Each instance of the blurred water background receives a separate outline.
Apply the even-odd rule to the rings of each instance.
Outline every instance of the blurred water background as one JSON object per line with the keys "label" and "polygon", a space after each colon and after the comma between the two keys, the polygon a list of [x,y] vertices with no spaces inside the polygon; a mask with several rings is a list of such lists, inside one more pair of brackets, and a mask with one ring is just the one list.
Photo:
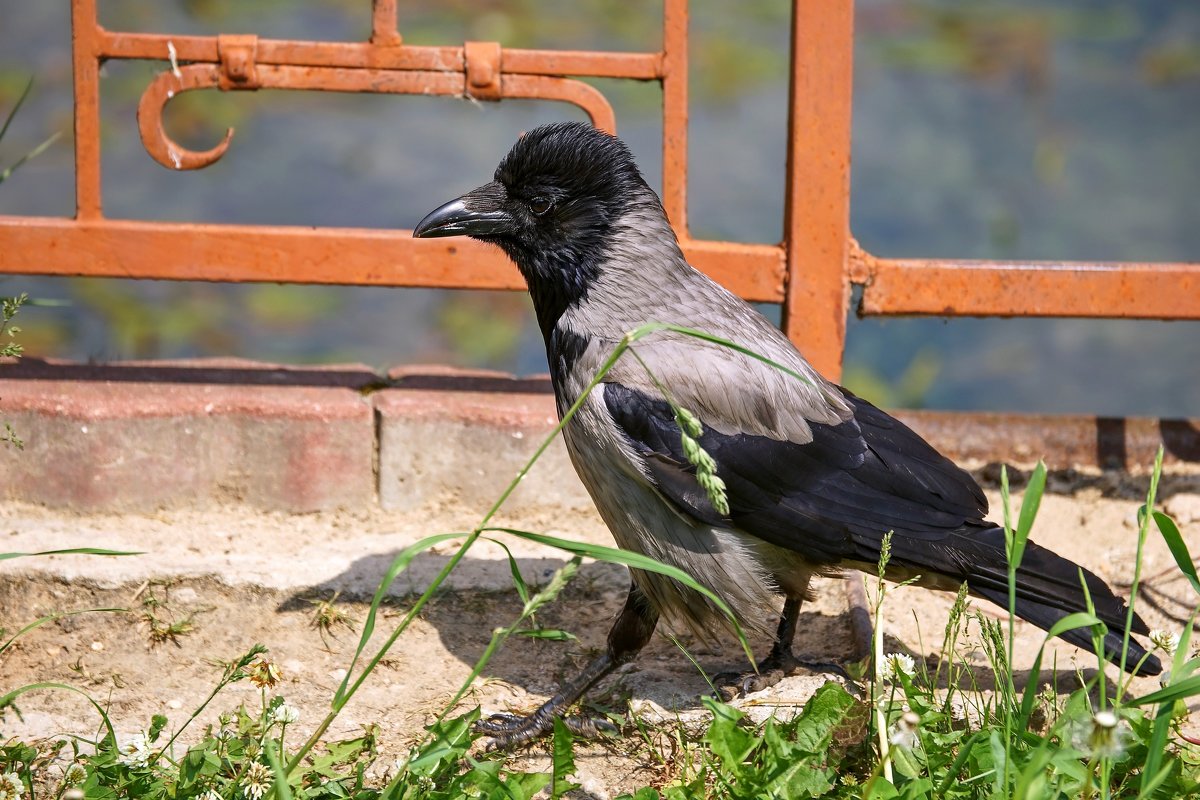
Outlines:
{"label": "blurred water background", "polygon": [[[851,229],[865,248],[881,256],[1200,262],[1200,5],[1193,0],[858,0]],[[430,208],[486,180],[517,134],[544,122],[583,116],[568,106],[528,101],[481,104],[452,99],[287,92],[191,92],[168,105],[167,128],[184,145],[206,150],[230,124],[238,131],[226,157],[209,169],[179,174],[158,166],[142,149],[135,123],[136,100],[163,62],[109,62],[102,83],[104,205],[111,218],[392,228],[413,226]],[[94,360],[235,356],[288,363],[442,363],[528,373],[544,372],[544,353],[524,293],[252,284],[242,285],[11,276],[0,280],[0,292],[67,301],[63,306],[25,309],[20,319],[28,355]],[[1200,323],[1042,319],[850,319],[844,381],[886,407],[1200,417]],[[774,243],[781,235],[790,2],[693,0],[691,30],[690,217],[695,237]],[[63,138],[0,187],[0,213],[70,216],[74,209],[69,3],[0,0],[0,114],[10,108],[31,74],[36,88],[0,146],[0,165],[7,165],[56,130]],[[408,44],[456,44],[475,38],[517,47],[654,50],[660,42],[661,3],[614,0],[461,0],[402,3],[399,28]],[[370,0],[99,0],[101,22],[111,29],[204,34],[246,32],[277,38],[362,40],[370,33]],[[660,92],[657,85],[602,80],[620,127],[652,185],[659,185]]]}

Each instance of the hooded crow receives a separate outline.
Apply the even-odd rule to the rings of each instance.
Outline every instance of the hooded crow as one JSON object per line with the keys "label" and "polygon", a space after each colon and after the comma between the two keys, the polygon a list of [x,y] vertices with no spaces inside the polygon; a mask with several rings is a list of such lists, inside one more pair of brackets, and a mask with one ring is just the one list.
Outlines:
{"label": "hooded crow", "polygon": [[[851,568],[874,572],[885,537],[891,531],[888,579],[918,578],[920,585],[954,591],[965,581],[971,593],[1007,608],[1008,594],[1004,532],[986,519],[988,501],[975,481],[901,422],[818,374],[780,331],[754,309],[686,262],[660,201],[620,140],[580,122],[541,126],[520,138],[497,168],[492,181],[433,211],[413,230],[416,237],[468,236],[497,245],[515,262],[528,285],[545,344],[559,415],[571,408],[626,333],[647,322],[673,323],[736,342],[803,376],[804,381],[724,346],[665,330],[638,342],[637,359],[621,358],[563,429],[572,462],[619,546],[681,569],[726,602],[745,630],[775,634],[774,647],[759,669],[776,672],[796,663],[791,651],[799,610],[813,576]],[[662,620],[708,638],[729,624],[710,599],[662,575],[634,570],[627,600],[608,636],[606,651],[528,718],[501,714],[479,725],[502,747],[518,744],[548,731],[555,716],[586,732],[588,721],[562,715],[599,679],[636,656]],[[1016,578],[1016,614],[1044,629],[1086,606],[1078,565],[1030,542]],[[695,413],[704,427],[695,441],[710,455],[726,488],[728,509],[711,499],[686,451],[672,403]],[[1104,658],[1119,662],[1127,607],[1098,576],[1082,569],[1096,613],[1111,629],[1103,642]],[[1131,640],[1125,668],[1147,676],[1161,672],[1159,661]],[[1079,628],[1062,636],[1072,644],[1092,650],[1091,633]],[[1133,632],[1148,634],[1144,621],[1133,616]],[[783,599],[779,627],[771,629]]]}

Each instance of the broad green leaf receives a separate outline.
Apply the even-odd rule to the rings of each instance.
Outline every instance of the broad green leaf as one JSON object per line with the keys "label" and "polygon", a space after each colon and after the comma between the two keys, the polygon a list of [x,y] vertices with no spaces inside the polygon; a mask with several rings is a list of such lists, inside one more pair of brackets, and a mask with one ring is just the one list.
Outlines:
{"label": "broad green leaf", "polygon": [[552,778],[550,788],[550,794],[552,798],[558,798],[580,787],[568,778],[576,773],[573,746],[573,736],[569,730],[560,718],[555,717],[553,721],[552,752]]}

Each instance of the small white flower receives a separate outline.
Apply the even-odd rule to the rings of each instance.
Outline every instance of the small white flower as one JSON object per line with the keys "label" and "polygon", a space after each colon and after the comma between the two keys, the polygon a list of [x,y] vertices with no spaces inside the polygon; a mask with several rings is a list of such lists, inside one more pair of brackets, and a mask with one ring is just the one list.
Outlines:
{"label": "small white flower", "polygon": [[298,709],[283,702],[272,711],[272,721],[277,723],[288,724],[296,722],[300,717],[300,713]]}
{"label": "small white flower", "polygon": [[77,762],[73,762],[65,769],[63,780],[66,785],[71,786],[82,783],[87,778],[87,772],[85,767],[81,764]]}
{"label": "small white flower", "polygon": [[1148,636],[1153,648],[1161,650],[1167,655],[1174,655],[1181,642],[1181,635],[1171,633],[1161,629],[1153,629]]}
{"label": "small white flower", "polygon": [[202,796],[202,800],[224,800],[220,793],[213,788],[209,788]]}
{"label": "small white flower", "polygon": [[122,743],[119,749],[120,755],[119,759],[121,763],[134,768],[143,768],[148,766],[151,761],[152,754],[149,741],[144,733],[139,732]]}
{"label": "small white flower", "polygon": [[6,772],[0,775],[0,800],[17,800],[22,797],[25,792],[25,787],[19,775],[15,772]]}
{"label": "small white flower", "polygon": [[265,765],[259,762],[254,762],[247,770],[242,780],[241,786],[244,796],[250,800],[260,800],[271,787],[273,779],[270,769]]}
{"label": "small white flower", "polygon": [[915,670],[915,663],[913,658],[907,654],[903,653],[891,653],[884,656],[883,675],[884,679],[891,682],[897,682],[901,674],[908,676],[913,675]]}
{"label": "small white flower", "polygon": [[907,711],[901,715],[893,726],[889,740],[892,745],[904,749],[913,749],[918,743],[917,733],[919,729],[920,717],[915,712]]}

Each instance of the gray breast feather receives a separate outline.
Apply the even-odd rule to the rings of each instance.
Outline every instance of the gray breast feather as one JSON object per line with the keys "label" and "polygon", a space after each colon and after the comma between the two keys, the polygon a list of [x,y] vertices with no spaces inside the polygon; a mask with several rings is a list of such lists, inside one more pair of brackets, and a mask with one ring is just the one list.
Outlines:
{"label": "gray breast feather", "polygon": [[[681,569],[724,600],[733,609],[746,630],[766,634],[777,611],[779,585],[773,573],[774,562],[765,556],[763,550],[777,550],[739,531],[722,526],[712,526],[680,514],[673,504],[663,498],[647,476],[643,462],[609,416],[600,387],[582,406],[564,432],[569,456],[619,546]],[[635,569],[633,578],[663,615],[668,626],[710,639],[729,623],[711,601],[671,579]],[[784,572],[802,574],[792,556]]]}

